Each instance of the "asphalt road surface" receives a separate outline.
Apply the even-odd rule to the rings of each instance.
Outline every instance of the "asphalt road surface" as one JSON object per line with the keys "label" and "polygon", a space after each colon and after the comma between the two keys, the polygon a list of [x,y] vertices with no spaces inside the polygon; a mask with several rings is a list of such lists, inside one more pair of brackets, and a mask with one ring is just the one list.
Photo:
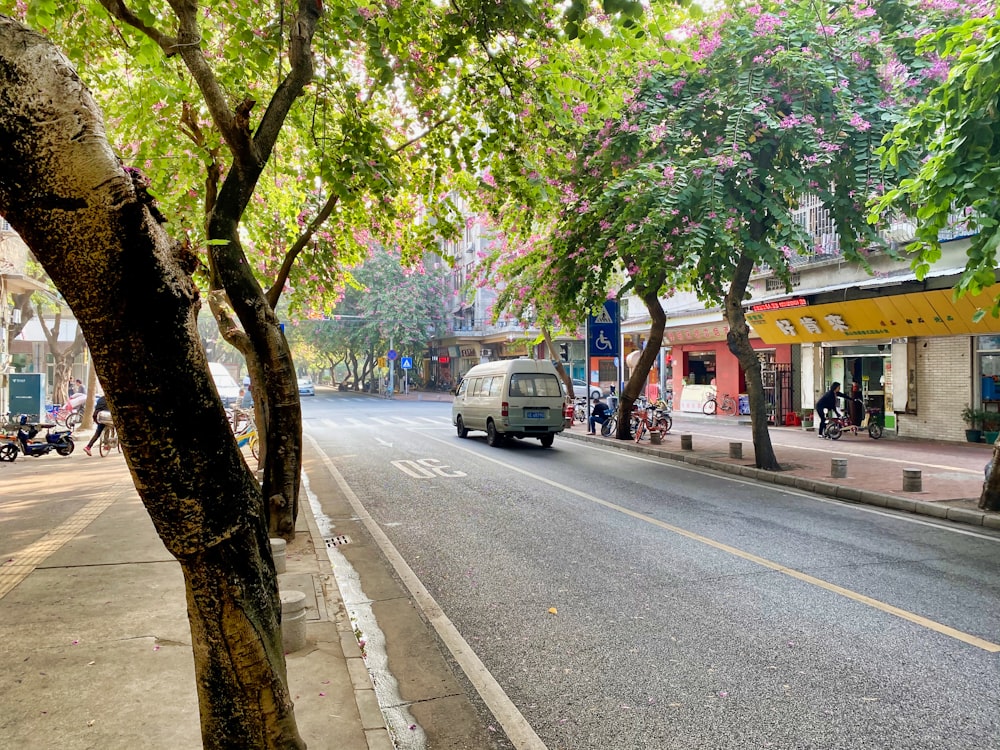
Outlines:
{"label": "asphalt road surface", "polygon": [[[1000,746],[1000,536],[809,496],[559,438],[550,450],[529,439],[490,449],[482,433],[457,438],[447,402],[397,402],[323,391],[303,404],[305,433],[318,445],[390,546],[401,557],[545,748],[570,750],[647,748],[684,750],[769,748],[971,750]],[[511,717],[498,714],[498,733],[511,734]],[[512,737],[511,746],[541,747],[533,741]]]}

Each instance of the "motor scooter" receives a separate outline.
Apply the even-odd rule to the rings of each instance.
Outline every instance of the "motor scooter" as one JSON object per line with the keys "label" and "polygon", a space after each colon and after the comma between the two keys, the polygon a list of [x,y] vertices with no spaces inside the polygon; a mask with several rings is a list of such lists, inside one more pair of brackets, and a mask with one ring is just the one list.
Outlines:
{"label": "motor scooter", "polygon": [[[33,423],[29,424],[26,415],[21,415],[18,430],[16,436],[17,444],[24,455],[36,457],[47,454],[53,450],[62,456],[68,456],[75,450],[75,444],[70,430],[51,430],[56,425],[47,423]],[[12,442],[0,446],[0,460],[11,461],[15,460],[17,455],[17,449]],[[47,430],[44,440],[33,440],[43,427]]]}

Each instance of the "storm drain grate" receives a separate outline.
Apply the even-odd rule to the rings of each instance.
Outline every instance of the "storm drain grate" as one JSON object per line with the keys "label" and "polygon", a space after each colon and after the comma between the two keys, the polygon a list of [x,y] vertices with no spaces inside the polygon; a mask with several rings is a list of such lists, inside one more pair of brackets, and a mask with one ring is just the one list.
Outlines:
{"label": "storm drain grate", "polygon": [[349,537],[345,535],[339,535],[325,538],[326,545],[328,548],[337,547],[350,543]]}

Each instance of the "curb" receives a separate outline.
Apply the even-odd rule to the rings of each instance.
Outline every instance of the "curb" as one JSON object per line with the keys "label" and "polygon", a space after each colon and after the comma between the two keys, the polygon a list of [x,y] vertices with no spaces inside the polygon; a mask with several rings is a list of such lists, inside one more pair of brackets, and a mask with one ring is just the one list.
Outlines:
{"label": "curb", "polygon": [[903,511],[969,525],[995,529],[1000,529],[1000,513],[953,507],[944,502],[930,502],[869,491],[802,477],[789,473],[770,472],[752,467],[731,464],[695,455],[689,451],[679,452],[637,445],[633,442],[594,437],[563,430],[561,436],[586,442],[599,442],[602,446],[628,452],[640,453],[667,460],[680,462],[723,473],[733,474],[765,484],[775,484],[858,504]]}
{"label": "curb", "polygon": [[326,553],[326,542],[323,538],[304,491],[299,493],[299,511],[306,522],[324,591],[324,601],[327,619],[336,626],[342,651],[347,665],[362,726],[369,750],[393,750],[395,746],[385,721],[368,668],[354,633],[350,626],[350,620],[343,608],[343,599],[330,561]]}

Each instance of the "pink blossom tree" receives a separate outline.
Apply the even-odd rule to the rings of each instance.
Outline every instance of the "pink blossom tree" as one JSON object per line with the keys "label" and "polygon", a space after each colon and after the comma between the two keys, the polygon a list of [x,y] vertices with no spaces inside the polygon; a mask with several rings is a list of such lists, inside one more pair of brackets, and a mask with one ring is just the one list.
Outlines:
{"label": "pink blossom tree", "polygon": [[[789,284],[791,257],[813,253],[815,241],[794,219],[793,212],[804,194],[818,195],[834,220],[844,256],[865,268],[870,250],[891,251],[866,219],[865,202],[898,179],[890,164],[882,167],[872,153],[903,112],[933,86],[937,59],[914,53],[916,40],[950,18],[927,3],[851,1],[818,4],[763,2],[740,6],[672,30],[650,18],[650,42],[663,52],[640,64],[624,112],[591,130],[576,149],[572,168],[551,181],[558,196],[542,241],[535,244],[535,255],[509,266],[520,277],[533,278],[531,290],[543,290],[556,311],[566,315],[592,307],[612,290],[633,288],[646,303],[654,323],[646,351],[660,348],[663,315],[657,298],[675,289],[691,289],[708,304],[721,304],[729,326],[728,345],[745,372],[751,408],[756,466],[779,470],[770,439],[758,358],[752,348],[743,306],[751,273],[768,268]],[[639,389],[625,388],[623,409]]]}

